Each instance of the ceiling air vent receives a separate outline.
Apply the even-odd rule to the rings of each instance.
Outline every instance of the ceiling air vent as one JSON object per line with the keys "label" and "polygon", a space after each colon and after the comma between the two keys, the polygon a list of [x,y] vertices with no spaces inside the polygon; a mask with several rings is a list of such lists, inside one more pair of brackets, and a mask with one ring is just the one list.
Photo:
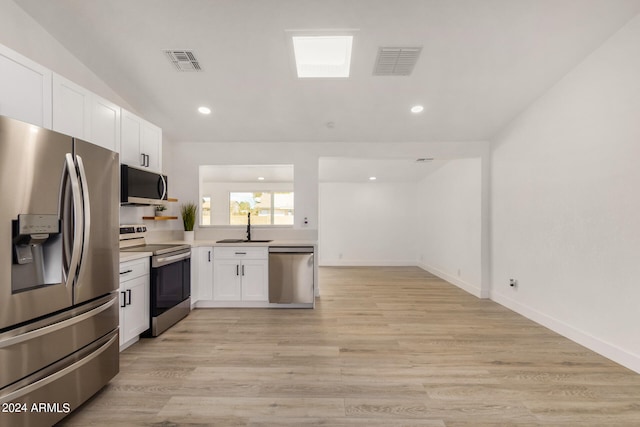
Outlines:
{"label": "ceiling air vent", "polygon": [[177,71],[183,72],[202,71],[202,69],[194,54],[192,50],[163,50],[168,58],[175,67]]}
{"label": "ceiling air vent", "polygon": [[407,76],[411,74],[423,47],[379,47],[376,62],[374,66],[373,75],[384,76]]}

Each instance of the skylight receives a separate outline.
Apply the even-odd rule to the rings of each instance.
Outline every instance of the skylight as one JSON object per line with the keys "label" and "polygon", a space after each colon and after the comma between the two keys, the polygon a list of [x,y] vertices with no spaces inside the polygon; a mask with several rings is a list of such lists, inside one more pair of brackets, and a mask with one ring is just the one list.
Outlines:
{"label": "skylight", "polygon": [[332,78],[349,77],[352,45],[353,36],[292,36],[297,72],[298,78]]}

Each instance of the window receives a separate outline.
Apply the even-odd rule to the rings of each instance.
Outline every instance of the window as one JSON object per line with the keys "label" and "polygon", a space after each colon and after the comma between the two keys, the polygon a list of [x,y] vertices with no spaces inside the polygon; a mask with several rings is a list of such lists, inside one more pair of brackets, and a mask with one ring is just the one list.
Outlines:
{"label": "window", "polygon": [[294,225],[294,168],[292,164],[265,165],[200,165],[199,170],[199,225],[204,227],[215,226],[246,227],[247,214],[251,212],[251,223],[260,226],[275,226],[290,227]]}
{"label": "window", "polygon": [[204,225],[211,225],[211,197],[207,196],[203,196],[205,197],[202,197],[201,206],[201,224]]}
{"label": "window", "polygon": [[294,216],[294,192],[288,192],[270,191],[248,192],[229,192],[229,225],[246,225],[248,214],[251,213],[251,225],[292,225]]}

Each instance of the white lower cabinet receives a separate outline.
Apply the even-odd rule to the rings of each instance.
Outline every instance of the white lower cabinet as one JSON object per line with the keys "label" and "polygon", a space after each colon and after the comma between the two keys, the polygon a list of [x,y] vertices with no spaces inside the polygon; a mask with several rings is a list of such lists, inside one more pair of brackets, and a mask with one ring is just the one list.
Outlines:
{"label": "white lower cabinet", "polygon": [[150,279],[149,258],[141,259],[120,263],[120,350],[123,350],[137,341],[141,333],[149,329],[150,315]]}
{"label": "white lower cabinet", "polygon": [[191,298],[192,306],[199,301],[205,301],[212,300],[213,296],[213,247],[197,247],[192,249],[191,268]]}
{"label": "white lower cabinet", "polygon": [[268,247],[213,247],[213,301],[268,302]]}

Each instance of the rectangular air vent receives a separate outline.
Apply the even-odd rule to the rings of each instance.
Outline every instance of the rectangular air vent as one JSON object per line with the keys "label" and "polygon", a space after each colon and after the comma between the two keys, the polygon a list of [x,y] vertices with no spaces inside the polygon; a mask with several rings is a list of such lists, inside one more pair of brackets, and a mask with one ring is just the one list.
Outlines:
{"label": "rectangular air vent", "polygon": [[165,54],[174,66],[176,70],[181,72],[202,71],[202,69],[194,54],[192,50],[164,50]]}
{"label": "rectangular air vent", "polygon": [[384,76],[407,76],[411,74],[422,50],[422,47],[379,47],[378,54],[374,68],[373,75]]}

